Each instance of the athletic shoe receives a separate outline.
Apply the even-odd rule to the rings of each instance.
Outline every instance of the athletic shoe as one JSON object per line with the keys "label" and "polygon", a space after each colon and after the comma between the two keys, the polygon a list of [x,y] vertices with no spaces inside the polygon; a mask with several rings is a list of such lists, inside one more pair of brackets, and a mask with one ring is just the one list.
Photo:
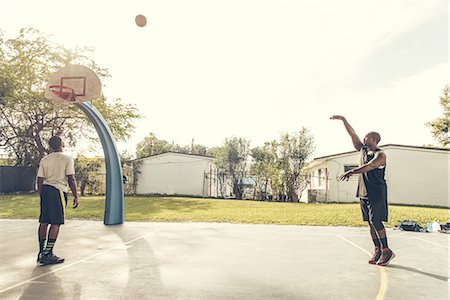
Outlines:
{"label": "athletic shoe", "polygon": [[50,254],[42,254],[40,259],[39,262],[40,264],[45,265],[62,263],[64,262],[64,258],[61,258],[57,256],[52,253],[48,253]]}
{"label": "athletic shoe", "polygon": [[382,253],[382,252],[380,248],[381,247],[376,246],[374,252],[373,256],[372,257],[368,262],[370,264],[378,264],[376,263],[380,260]]}
{"label": "athletic shoe", "polygon": [[395,255],[389,248],[386,248],[382,249],[382,254],[380,259],[377,263],[377,265],[383,266],[387,266],[390,262],[395,256]]}

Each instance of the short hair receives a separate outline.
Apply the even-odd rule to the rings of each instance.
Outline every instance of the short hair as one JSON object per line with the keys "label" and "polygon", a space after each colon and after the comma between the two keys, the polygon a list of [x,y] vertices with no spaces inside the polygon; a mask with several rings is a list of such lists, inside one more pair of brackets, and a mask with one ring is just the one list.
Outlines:
{"label": "short hair", "polygon": [[377,143],[379,143],[381,139],[381,137],[379,133],[375,132],[370,132],[366,135],[368,135],[374,139],[375,139]]}
{"label": "short hair", "polygon": [[58,136],[52,136],[49,141],[49,144],[53,151],[59,150],[61,148],[62,144],[62,139]]}

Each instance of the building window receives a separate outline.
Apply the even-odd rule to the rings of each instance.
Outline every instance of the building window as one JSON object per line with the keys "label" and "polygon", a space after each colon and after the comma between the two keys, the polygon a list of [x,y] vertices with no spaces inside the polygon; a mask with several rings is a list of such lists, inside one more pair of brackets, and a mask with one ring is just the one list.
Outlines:
{"label": "building window", "polygon": [[344,165],[344,172],[346,172],[350,170],[358,167],[358,165]]}
{"label": "building window", "polygon": [[324,170],[320,169],[318,171],[318,183],[319,187],[323,186],[323,171]]}

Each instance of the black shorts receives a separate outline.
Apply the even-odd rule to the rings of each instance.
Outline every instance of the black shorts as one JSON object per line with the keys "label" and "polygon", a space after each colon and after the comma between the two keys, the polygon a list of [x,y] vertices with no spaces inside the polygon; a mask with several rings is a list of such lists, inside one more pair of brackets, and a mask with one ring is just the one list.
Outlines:
{"label": "black shorts", "polygon": [[42,223],[54,224],[58,225],[60,224],[64,224],[64,218],[65,208],[67,204],[67,193],[63,192],[52,186],[48,185],[43,185],[40,194],[40,213],[39,222]]}
{"label": "black shorts", "polygon": [[387,201],[384,201],[384,199],[373,199],[373,200],[369,198],[370,199],[360,199],[360,206],[361,208],[363,221],[380,221],[378,222],[384,221],[388,221],[388,212]]}

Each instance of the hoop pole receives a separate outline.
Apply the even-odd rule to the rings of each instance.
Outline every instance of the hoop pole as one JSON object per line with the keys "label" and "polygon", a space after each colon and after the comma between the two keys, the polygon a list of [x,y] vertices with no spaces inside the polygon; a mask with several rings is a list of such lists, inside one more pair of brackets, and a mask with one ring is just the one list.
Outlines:
{"label": "hoop pole", "polygon": [[120,160],[115,142],[110,129],[102,116],[98,110],[88,102],[83,102],[74,104],[83,111],[93,124],[101,140],[106,163],[106,196],[104,216],[104,225],[111,225],[122,224],[124,221],[124,195],[122,171]]}

